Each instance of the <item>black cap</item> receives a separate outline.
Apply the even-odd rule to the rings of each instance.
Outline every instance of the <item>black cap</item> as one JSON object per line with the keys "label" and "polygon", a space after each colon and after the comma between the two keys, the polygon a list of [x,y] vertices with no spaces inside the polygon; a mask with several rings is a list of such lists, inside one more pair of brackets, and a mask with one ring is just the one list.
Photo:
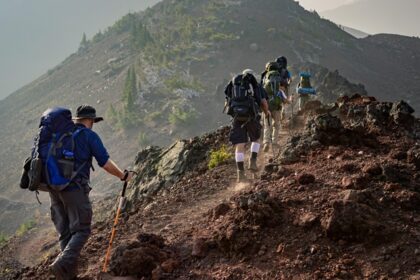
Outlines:
{"label": "black cap", "polygon": [[76,117],[74,118],[75,120],[82,119],[93,119],[95,123],[102,121],[104,119],[101,117],[97,117],[96,114],[96,110],[92,106],[86,105],[82,105],[78,107],[76,111]]}

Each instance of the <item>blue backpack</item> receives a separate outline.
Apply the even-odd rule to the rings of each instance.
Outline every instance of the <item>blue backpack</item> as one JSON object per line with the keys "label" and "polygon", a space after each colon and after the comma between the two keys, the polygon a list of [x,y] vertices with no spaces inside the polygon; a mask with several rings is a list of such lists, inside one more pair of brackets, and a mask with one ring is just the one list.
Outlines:
{"label": "blue backpack", "polygon": [[301,72],[300,75],[300,81],[297,88],[297,93],[301,95],[308,95],[308,94],[312,95],[316,95],[316,90],[312,87],[310,82],[311,74],[307,72]]}
{"label": "blue backpack", "polygon": [[35,139],[31,157],[30,167],[28,172],[29,178],[28,188],[33,191],[38,190],[49,190],[51,189],[61,191],[65,189],[75,178],[87,162],[83,163],[77,170],[74,170],[75,162],[74,152],[75,146],[75,138],[86,128],[77,128],[72,119],[72,115],[69,109],[58,107],[46,110],[42,115],[39,127],[39,133]]}

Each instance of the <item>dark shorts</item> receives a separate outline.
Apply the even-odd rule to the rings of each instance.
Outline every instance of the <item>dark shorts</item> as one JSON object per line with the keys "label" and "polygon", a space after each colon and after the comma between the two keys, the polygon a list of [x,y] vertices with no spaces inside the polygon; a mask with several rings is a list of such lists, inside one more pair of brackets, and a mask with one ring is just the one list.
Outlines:
{"label": "dark shorts", "polygon": [[259,140],[261,136],[261,132],[262,128],[258,117],[258,119],[251,120],[247,122],[245,121],[237,121],[235,120],[232,125],[229,138],[230,142],[234,145],[239,144],[246,143],[250,141],[255,142]]}

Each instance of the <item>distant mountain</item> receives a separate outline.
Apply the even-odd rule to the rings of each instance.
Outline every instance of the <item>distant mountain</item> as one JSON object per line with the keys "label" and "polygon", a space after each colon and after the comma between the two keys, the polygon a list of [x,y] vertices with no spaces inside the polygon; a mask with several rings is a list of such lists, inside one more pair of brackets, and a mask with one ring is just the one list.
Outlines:
{"label": "distant mountain", "polygon": [[356,29],[344,26],[340,26],[343,30],[355,37],[360,39],[365,38],[371,34],[369,34],[364,32]]}
{"label": "distant mountain", "polygon": [[414,0],[394,1],[392,0],[360,0],[337,8],[332,10],[319,12],[321,16],[331,20],[338,24],[366,31],[371,34],[386,33],[397,34],[411,36],[420,36],[420,19],[418,16],[418,12],[420,9],[420,0]]}
{"label": "distant mountain", "polygon": [[[126,15],[106,31],[93,38],[61,63],[40,77],[0,102],[0,179],[0,194],[15,200],[32,200],[33,196],[17,188],[21,165],[31,146],[31,139],[36,132],[40,115],[47,107],[59,105],[74,109],[83,102],[95,105],[99,114],[105,115],[106,121],[95,126],[95,130],[101,135],[112,157],[124,167],[133,162],[135,150],[150,145],[165,145],[176,139],[193,137],[201,133],[229,123],[229,118],[221,113],[224,101],[223,87],[231,76],[248,67],[261,73],[266,62],[280,55],[287,56],[291,65],[317,64],[332,70],[332,76],[326,73],[319,78],[329,82],[328,89],[348,83],[334,83],[337,71],[351,82],[364,84],[368,93],[386,100],[407,99],[416,109],[420,109],[420,97],[417,93],[420,86],[420,39],[394,35],[376,35],[361,39],[355,38],[330,21],[320,18],[317,13],[307,11],[292,0],[164,0],[144,12]],[[93,174],[92,185],[96,194],[118,189],[118,182],[100,170]],[[306,66],[298,66],[293,70],[295,82],[299,71],[306,70]]]}

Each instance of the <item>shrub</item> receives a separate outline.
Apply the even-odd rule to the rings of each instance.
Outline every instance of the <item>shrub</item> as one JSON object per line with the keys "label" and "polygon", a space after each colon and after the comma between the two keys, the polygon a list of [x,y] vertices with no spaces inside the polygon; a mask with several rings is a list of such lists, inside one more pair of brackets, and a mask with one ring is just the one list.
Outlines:
{"label": "shrub", "polygon": [[228,149],[224,144],[220,149],[216,150],[212,150],[210,154],[210,160],[208,164],[208,168],[211,169],[212,169],[227,162],[233,158],[232,154],[228,151]]}
{"label": "shrub", "polygon": [[18,236],[22,236],[30,230],[36,226],[36,224],[35,220],[29,220],[20,225],[16,232],[17,237]]}
{"label": "shrub", "polygon": [[138,139],[138,143],[140,147],[140,148],[144,148],[151,144],[151,142],[146,132],[141,132],[140,134],[139,132]]}
{"label": "shrub", "polygon": [[197,113],[193,108],[189,111],[184,111],[178,108],[175,108],[169,115],[168,119],[170,124],[178,126],[181,125],[188,125],[194,122],[197,118]]}
{"label": "shrub", "polygon": [[0,232],[0,246],[2,246],[6,241],[7,243],[8,238],[7,235],[3,234],[5,233]]}

